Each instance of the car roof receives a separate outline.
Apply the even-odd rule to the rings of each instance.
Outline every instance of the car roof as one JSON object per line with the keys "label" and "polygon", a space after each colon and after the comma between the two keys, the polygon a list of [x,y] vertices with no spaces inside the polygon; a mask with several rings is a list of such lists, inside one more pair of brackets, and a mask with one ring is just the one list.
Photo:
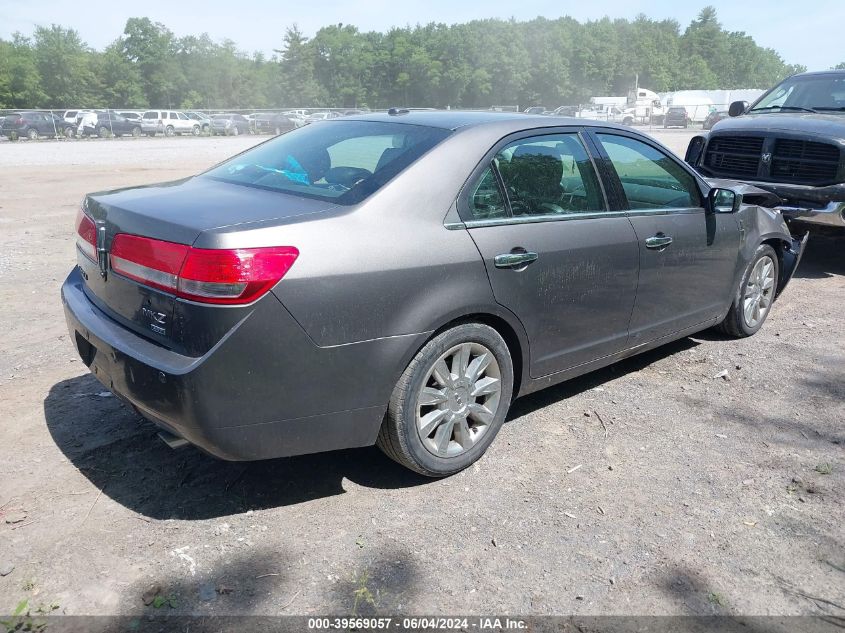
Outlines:
{"label": "car roof", "polygon": [[791,76],[794,77],[805,77],[824,76],[841,77],[845,77],[845,69],[839,70],[832,70],[817,71],[801,73]]}
{"label": "car roof", "polygon": [[344,121],[355,120],[377,122],[390,122],[433,127],[451,130],[456,130],[460,128],[511,123],[514,129],[526,129],[546,127],[575,126],[608,127],[627,129],[623,126],[580,118],[537,115],[515,112],[465,111],[458,110],[442,111],[407,111],[399,110],[397,114],[383,113],[370,113],[343,117]]}

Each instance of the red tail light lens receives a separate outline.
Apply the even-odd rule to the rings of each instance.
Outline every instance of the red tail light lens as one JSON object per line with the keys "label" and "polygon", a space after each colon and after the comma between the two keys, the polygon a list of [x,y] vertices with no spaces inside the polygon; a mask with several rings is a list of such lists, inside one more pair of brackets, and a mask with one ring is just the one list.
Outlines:
{"label": "red tail light lens", "polygon": [[274,247],[243,249],[198,249],[183,245],[120,233],[114,239],[111,250],[111,263],[113,271],[138,282],[193,301],[220,304],[245,304],[256,300],[276,284],[290,269],[300,252],[295,247]]}
{"label": "red tail light lens", "polygon": [[76,240],[77,248],[87,257],[93,261],[97,262],[96,231],[96,226],[92,219],[80,209],[78,212],[76,220]]}
{"label": "red tail light lens", "polygon": [[275,285],[289,270],[298,256],[299,250],[293,247],[271,247],[265,248],[222,250],[198,249],[190,249],[179,276],[177,295],[185,298],[212,303],[245,303],[250,302],[262,295]]}
{"label": "red tail light lens", "polygon": [[113,241],[111,249],[111,266],[114,271],[138,282],[171,293],[176,293],[179,272],[185,259],[189,246],[162,241],[126,234],[118,234]]}

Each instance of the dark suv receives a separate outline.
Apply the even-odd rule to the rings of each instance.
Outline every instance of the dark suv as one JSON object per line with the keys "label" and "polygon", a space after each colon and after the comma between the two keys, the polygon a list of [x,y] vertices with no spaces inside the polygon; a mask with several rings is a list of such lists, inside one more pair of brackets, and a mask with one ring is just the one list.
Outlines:
{"label": "dark suv", "polygon": [[766,93],[751,106],[744,102],[734,102],[729,109],[730,117],[715,124],[711,132],[696,136],[689,142],[686,161],[706,177],[742,180],[775,193],[784,201],[780,209],[787,218],[845,228],[845,70],[798,74],[788,78]]}
{"label": "dark suv", "polygon": [[71,136],[73,132],[73,126],[68,124],[61,118],[48,112],[24,111],[26,112],[14,113],[5,116],[0,123],[0,135],[15,139],[24,137],[35,140],[41,137]]}
{"label": "dark suv", "polygon": [[689,124],[689,116],[685,107],[681,106],[672,106],[674,107],[669,107],[664,118],[664,128],[673,127],[680,127],[687,128]]}

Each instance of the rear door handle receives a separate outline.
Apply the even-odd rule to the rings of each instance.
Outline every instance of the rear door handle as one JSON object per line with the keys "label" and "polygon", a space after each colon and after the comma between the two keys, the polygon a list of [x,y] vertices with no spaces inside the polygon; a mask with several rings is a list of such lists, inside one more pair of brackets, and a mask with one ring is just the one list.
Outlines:
{"label": "rear door handle", "polygon": [[538,259],[538,254],[535,252],[516,252],[514,253],[509,253],[496,255],[494,258],[494,265],[498,268],[517,268],[528,264]]}
{"label": "rear door handle", "polygon": [[645,240],[645,244],[647,248],[652,249],[662,249],[670,245],[673,241],[672,237],[663,235],[661,232],[656,235]]}

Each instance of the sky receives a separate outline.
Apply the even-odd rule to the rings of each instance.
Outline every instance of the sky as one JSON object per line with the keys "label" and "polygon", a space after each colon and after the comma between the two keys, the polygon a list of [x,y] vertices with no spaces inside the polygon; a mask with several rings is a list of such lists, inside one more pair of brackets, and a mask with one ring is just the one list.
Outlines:
{"label": "sky", "polygon": [[842,35],[842,26],[845,22],[845,0],[812,0],[806,4],[792,0],[735,0],[731,1],[701,0],[697,3],[680,0],[603,0],[599,1],[535,0],[524,4],[505,0],[428,0],[416,3],[397,0],[314,0],[307,2],[268,0],[252,0],[243,4],[220,0],[122,3],[111,0],[89,0],[79,5],[62,0],[0,0],[0,37],[7,39],[17,30],[29,36],[36,25],[56,24],[77,30],[90,46],[101,49],[119,37],[128,17],[147,17],[164,24],[178,36],[208,33],[214,40],[231,39],[245,52],[261,51],[268,55],[281,46],[286,27],[296,23],[306,36],[312,36],[320,27],[330,24],[353,24],[363,31],[387,31],[390,27],[439,22],[450,24],[485,18],[527,20],[540,16],[552,19],[568,15],[580,21],[599,19],[603,17],[632,19],[641,12],[654,19],[676,19],[684,29],[706,4],[715,5],[722,26],[731,31],[743,31],[752,36],[759,45],[775,49],[787,63],[803,64],[810,70],[824,70],[845,60],[845,39]]}

